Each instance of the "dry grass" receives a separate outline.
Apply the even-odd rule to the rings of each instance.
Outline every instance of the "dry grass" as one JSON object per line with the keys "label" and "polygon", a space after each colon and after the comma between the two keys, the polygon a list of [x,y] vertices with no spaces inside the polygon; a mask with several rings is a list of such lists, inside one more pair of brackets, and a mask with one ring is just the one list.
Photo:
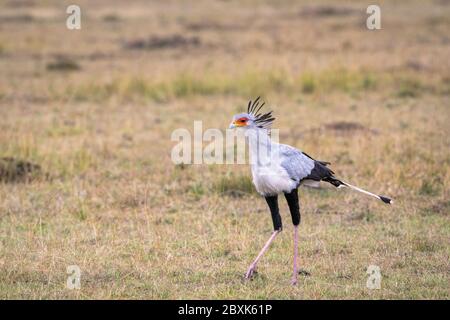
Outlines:
{"label": "dry grass", "polygon": [[[198,1],[192,6],[171,0],[160,4],[146,2],[78,1],[84,13],[82,31],[68,31],[64,25],[65,9],[57,0],[17,7],[12,0],[2,4],[0,20],[0,157],[37,164],[44,174],[25,180],[0,182],[0,298],[228,298],[347,299],[414,298],[449,299],[449,260],[450,134],[448,35],[450,7],[442,1],[382,2],[382,31],[365,30],[365,7],[358,1],[349,1],[342,8],[330,1],[307,3],[287,1]],[[241,281],[245,269],[271,232],[272,224],[265,202],[252,190],[247,166],[213,165],[174,166],[170,160],[172,130],[182,127],[192,130],[194,120],[203,120],[204,128],[226,128],[233,113],[241,111],[248,99],[261,94],[274,109],[282,142],[292,144],[321,159],[333,162],[333,169],[343,178],[396,199],[392,208],[352,193],[325,187],[321,190],[302,189],[301,267],[312,275],[302,276],[296,288],[289,285],[292,254],[291,225],[285,201],[280,202],[285,229],[261,263],[258,276],[251,282]],[[82,269],[81,290],[66,290],[66,266],[76,264]],[[366,268],[372,264],[380,266],[383,277],[381,290],[366,289]],[[142,39],[151,39],[138,49],[126,46]]]}

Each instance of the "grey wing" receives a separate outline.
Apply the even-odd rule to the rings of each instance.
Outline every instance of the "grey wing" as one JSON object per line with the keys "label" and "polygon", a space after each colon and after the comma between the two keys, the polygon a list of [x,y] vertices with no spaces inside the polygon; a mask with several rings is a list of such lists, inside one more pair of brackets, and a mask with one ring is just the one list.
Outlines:
{"label": "grey wing", "polygon": [[304,154],[299,150],[287,145],[280,145],[280,153],[282,160],[281,165],[287,172],[291,179],[299,183],[303,179],[310,175],[315,166],[315,161],[309,157]]}

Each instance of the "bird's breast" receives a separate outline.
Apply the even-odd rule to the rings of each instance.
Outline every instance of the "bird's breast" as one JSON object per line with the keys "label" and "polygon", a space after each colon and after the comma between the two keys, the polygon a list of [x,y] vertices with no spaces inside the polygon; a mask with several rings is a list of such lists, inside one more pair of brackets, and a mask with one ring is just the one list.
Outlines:
{"label": "bird's breast", "polygon": [[291,179],[285,169],[278,165],[272,165],[270,166],[252,166],[252,170],[253,182],[257,191],[262,195],[266,196],[278,194],[284,192],[289,192],[296,187],[296,182]]}

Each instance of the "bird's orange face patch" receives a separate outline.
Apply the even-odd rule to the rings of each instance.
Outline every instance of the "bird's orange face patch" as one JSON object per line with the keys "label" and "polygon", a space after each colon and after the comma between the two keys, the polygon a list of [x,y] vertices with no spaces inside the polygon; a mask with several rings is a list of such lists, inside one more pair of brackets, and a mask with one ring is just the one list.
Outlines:
{"label": "bird's orange face patch", "polygon": [[248,118],[244,117],[237,119],[233,122],[234,125],[238,127],[242,127],[247,125]]}

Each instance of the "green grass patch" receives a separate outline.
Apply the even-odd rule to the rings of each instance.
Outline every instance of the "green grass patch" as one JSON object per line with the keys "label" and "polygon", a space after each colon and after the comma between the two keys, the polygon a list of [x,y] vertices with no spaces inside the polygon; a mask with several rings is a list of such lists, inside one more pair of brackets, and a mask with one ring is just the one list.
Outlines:
{"label": "green grass patch", "polygon": [[415,79],[402,79],[399,83],[399,87],[397,93],[398,97],[405,98],[415,98],[419,96],[424,90],[425,89],[421,82],[419,80]]}
{"label": "green grass patch", "polygon": [[423,237],[415,237],[412,244],[413,244],[413,249],[416,251],[427,253],[428,252],[433,252],[437,251],[440,247],[438,244],[430,239]]}
{"label": "green grass patch", "polygon": [[252,180],[250,176],[229,174],[230,175],[221,176],[213,185],[213,190],[221,194],[225,194],[234,197],[239,197],[250,194],[255,193],[255,189],[253,185]]}
{"label": "green grass patch", "polygon": [[427,179],[423,181],[420,187],[419,192],[420,195],[429,196],[435,196],[439,194],[441,189],[441,182],[437,179]]}
{"label": "green grass patch", "polygon": [[133,101],[148,100],[158,102],[164,102],[172,99],[199,96],[227,95],[242,96],[246,97],[258,95],[262,93],[281,92],[287,95],[321,93],[333,91],[341,91],[345,92],[377,89],[378,79],[376,74],[363,71],[352,71],[337,68],[314,73],[307,71],[299,75],[294,75],[282,69],[268,70],[247,70],[235,76],[212,72],[200,75],[189,72],[181,72],[165,80],[156,81],[142,77],[132,76],[117,78],[105,83],[92,82],[79,85],[71,85],[58,95],[60,99],[67,99],[77,101],[88,101],[101,102],[113,98],[117,98],[122,101]]}
{"label": "green grass patch", "polygon": [[52,71],[76,71],[81,69],[81,66],[75,61],[71,59],[67,58],[63,58],[56,61],[48,63],[47,66],[47,70]]}
{"label": "green grass patch", "polygon": [[426,92],[435,92],[446,93],[448,85],[445,81],[426,85],[415,75],[401,75],[361,70],[351,70],[344,68],[331,68],[315,72],[307,70],[298,75],[282,69],[264,70],[248,69],[236,75],[225,74],[212,71],[201,74],[185,71],[173,75],[161,80],[155,80],[140,76],[126,76],[115,78],[107,82],[100,82],[90,81],[76,85],[70,85],[61,92],[50,91],[54,97],[62,100],[103,102],[113,98],[123,102],[132,101],[136,102],[151,101],[161,103],[176,99],[183,99],[198,96],[236,96],[249,97],[276,92],[291,96],[319,94],[325,94],[331,92],[342,92],[353,95],[362,92],[385,90],[392,91],[395,96],[402,98],[415,98]]}
{"label": "green grass patch", "polygon": [[191,194],[196,198],[198,199],[199,198],[205,194],[205,189],[202,183],[200,182],[196,182],[190,185],[189,184],[187,191]]}

